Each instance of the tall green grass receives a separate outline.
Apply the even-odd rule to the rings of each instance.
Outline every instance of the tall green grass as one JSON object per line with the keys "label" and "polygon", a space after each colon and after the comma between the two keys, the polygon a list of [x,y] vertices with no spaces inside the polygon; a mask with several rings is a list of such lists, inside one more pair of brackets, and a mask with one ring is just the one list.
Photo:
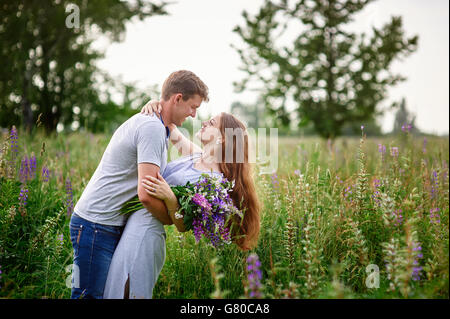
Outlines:
{"label": "tall green grass", "polygon": [[[274,175],[255,175],[258,194],[263,207],[261,214],[261,229],[258,246],[252,251],[260,257],[262,274],[261,291],[265,298],[448,298],[449,237],[448,232],[449,201],[448,184],[449,139],[428,137],[425,150],[423,138],[415,138],[405,133],[396,137],[382,138],[354,138],[338,139],[333,145],[316,138],[280,138],[278,170]],[[17,156],[11,149],[10,132],[3,132],[0,159],[0,298],[69,298],[70,266],[72,262],[72,248],[69,234],[70,206],[77,201],[99,162],[110,136],[79,133],[46,137],[38,132],[29,137],[19,131]],[[192,233],[179,234],[173,226],[167,226],[166,261],[154,291],[154,298],[237,298],[247,296],[247,252],[239,251],[234,245],[218,251],[202,242],[196,244]],[[20,182],[21,159],[34,154],[37,160],[36,176],[25,183]],[[368,264],[379,268],[379,288],[370,288],[366,285]],[[20,203],[20,191],[28,188],[28,199],[25,206]],[[49,181],[42,174],[43,166],[50,170]],[[384,156],[378,151],[378,143],[387,147]],[[390,155],[391,147],[398,147],[398,157]]]}

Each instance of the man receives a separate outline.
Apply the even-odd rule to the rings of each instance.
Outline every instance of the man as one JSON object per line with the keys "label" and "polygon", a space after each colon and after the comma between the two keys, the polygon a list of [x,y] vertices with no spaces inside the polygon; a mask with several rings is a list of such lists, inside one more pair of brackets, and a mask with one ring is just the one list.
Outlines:
{"label": "man", "polygon": [[167,126],[173,124],[180,126],[188,116],[194,117],[203,100],[208,102],[208,88],[193,72],[183,70],[172,73],[165,81],[162,88],[162,103],[161,119],[155,116],[150,117],[142,114],[136,114],[121,125],[114,133],[97,168],[76,205],[70,223],[70,233],[74,251],[73,285],[71,298],[102,298],[106,279],[113,254],[122,233],[127,217],[120,214],[120,209],[126,201],[137,195],[146,209],[164,225],[173,224],[167,213],[167,209],[162,201],[150,196],[138,181],[148,174],[156,178],[159,172],[163,172],[167,162],[167,152],[169,131]]}

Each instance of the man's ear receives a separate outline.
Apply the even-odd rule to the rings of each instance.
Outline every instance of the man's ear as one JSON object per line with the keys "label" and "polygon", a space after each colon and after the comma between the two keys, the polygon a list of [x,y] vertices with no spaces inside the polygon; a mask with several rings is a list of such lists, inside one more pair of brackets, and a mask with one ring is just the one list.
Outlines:
{"label": "man's ear", "polygon": [[181,93],[177,93],[176,95],[175,93],[174,102],[177,103],[181,102],[182,98],[183,97]]}

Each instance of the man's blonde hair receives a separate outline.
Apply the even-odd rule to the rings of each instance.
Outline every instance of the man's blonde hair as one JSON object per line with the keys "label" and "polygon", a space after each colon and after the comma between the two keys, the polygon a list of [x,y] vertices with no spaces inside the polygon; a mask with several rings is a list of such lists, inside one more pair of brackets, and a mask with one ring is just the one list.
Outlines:
{"label": "man's blonde hair", "polygon": [[200,96],[204,102],[209,101],[208,92],[208,88],[200,78],[190,71],[185,70],[182,70],[171,73],[165,81],[162,87],[162,98],[167,101],[174,94],[181,93],[185,102],[190,98],[196,94]]}

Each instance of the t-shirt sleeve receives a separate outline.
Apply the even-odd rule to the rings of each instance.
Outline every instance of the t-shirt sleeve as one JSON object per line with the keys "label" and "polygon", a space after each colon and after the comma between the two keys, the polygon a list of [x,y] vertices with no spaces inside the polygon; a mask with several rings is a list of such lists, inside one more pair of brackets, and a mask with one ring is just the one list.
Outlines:
{"label": "t-shirt sleeve", "polygon": [[137,163],[151,163],[161,167],[163,152],[164,154],[165,142],[165,131],[164,126],[156,122],[149,121],[140,125],[137,129],[136,134],[137,156]]}

